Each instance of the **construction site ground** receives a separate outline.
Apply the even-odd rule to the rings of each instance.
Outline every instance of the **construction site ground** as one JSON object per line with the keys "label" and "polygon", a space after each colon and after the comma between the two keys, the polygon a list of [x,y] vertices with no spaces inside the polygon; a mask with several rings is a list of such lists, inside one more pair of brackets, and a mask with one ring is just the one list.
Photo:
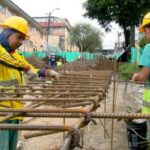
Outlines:
{"label": "construction site ground", "polygon": [[[104,119],[98,120],[99,119],[96,120],[97,124],[98,125],[95,125],[91,122],[88,126],[83,129],[82,130],[83,139],[84,145],[84,150],[110,150],[111,148],[111,126],[112,120],[107,118],[106,123],[106,130],[108,131],[108,135],[106,131],[104,135],[104,129],[103,127],[104,123]],[[64,142],[63,141],[63,133],[59,133],[57,134],[49,135],[32,138],[25,140],[24,139],[22,150],[55,150],[59,149],[60,143]],[[114,136],[113,149],[116,150],[129,150],[127,140],[125,121],[120,121],[114,120]],[[123,98],[124,92],[124,84],[122,83],[117,83],[116,88],[116,111],[114,112],[123,112],[124,110],[124,102]],[[38,118],[27,124],[39,124],[37,125],[43,124],[47,125],[52,124],[52,125],[57,124],[63,124],[64,120],[63,119],[53,118],[47,119],[49,118]],[[112,82],[108,90],[106,101],[106,112],[112,112],[113,92],[113,82]],[[68,125],[73,125],[76,121],[77,123],[77,119],[65,119],[65,123]],[[105,101],[104,99],[102,103],[101,101],[101,107],[97,108],[97,112],[104,112],[104,105]],[[25,131],[21,133],[21,137],[26,134],[31,133],[30,131]],[[43,106],[41,107],[48,108],[52,108],[55,106]],[[78,149],[77,147],[76,150]]]}

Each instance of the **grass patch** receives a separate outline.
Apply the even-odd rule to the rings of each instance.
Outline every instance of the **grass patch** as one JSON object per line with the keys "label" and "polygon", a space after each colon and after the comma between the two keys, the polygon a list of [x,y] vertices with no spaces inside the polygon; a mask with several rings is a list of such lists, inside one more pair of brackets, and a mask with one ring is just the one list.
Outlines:
{"label": "grass patch", "polygon": [[131,80],[134,73],[139,71],[139,68],[137,64],[128,63],[124,63],[119,66],[120,80]]}

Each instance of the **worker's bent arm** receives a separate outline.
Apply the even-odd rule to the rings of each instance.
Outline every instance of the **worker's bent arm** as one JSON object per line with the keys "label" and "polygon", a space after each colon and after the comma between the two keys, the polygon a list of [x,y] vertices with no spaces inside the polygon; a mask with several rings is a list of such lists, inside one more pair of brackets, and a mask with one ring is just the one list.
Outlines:
{"label": "worker's bent arm", "polygon": [[143,81],[143,82],[148,80],[148,79],[150,72],[150,44],[147,44],[144,49],[143,53],[141,57],[139,67],[140,65],[141,69],[139,73],[135,73],[132,78],[132,80],[137,81]]}
{"label": "worker's bent arm", "polygon": [[7,55],[7,53],[0,51],[0,62],[5,65],[16,68],[22,68],[23,69],[27,67],[28,66],[24,63],[22,61],[13,59],[10,55]]}
{"label": "worker's bent arm", "polygon": [[132,78],[133,81],[140,81],[144,82],[147,81],[150,73],[150,68],[144,67],[140,70],[140,72],[139,73],[135,73]]}
{"label": "worker's bent arm", "polygon": [[49,76],[49,70],[47,69],[38,69],[31,65],[24,57],[25,56],[20,56],[22,61],[28,66],[29,66],[31,70],[35,73],[38,73],[36,74],[40,77],[45,77]]}

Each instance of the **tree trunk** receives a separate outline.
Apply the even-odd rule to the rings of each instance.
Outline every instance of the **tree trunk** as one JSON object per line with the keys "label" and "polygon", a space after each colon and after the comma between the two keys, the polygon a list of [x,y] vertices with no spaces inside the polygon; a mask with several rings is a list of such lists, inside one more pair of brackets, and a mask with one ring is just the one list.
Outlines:
{"label": "tree trunk", "polygon": [[130,34],[129,29],[126,28],[128,27],[124,27],[123,29],[124,31],[125,43],[125,47],[128,47],[130,42],[129,41]]}
{"label": "tree trunk", "polygon": [[130,27],[130,45],[133,47],[135,47],[135,27],[136,26],[132,25]]}

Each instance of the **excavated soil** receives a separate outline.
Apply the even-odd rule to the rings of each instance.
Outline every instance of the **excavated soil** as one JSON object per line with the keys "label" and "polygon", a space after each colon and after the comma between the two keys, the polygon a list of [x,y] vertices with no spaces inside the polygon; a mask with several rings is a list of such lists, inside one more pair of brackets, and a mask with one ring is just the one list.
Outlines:
{"label": "excavated soil", "polygon": [[36,68],[39,69],[50,68],[43,60],[36,56],[31,56],[25,59]]}

